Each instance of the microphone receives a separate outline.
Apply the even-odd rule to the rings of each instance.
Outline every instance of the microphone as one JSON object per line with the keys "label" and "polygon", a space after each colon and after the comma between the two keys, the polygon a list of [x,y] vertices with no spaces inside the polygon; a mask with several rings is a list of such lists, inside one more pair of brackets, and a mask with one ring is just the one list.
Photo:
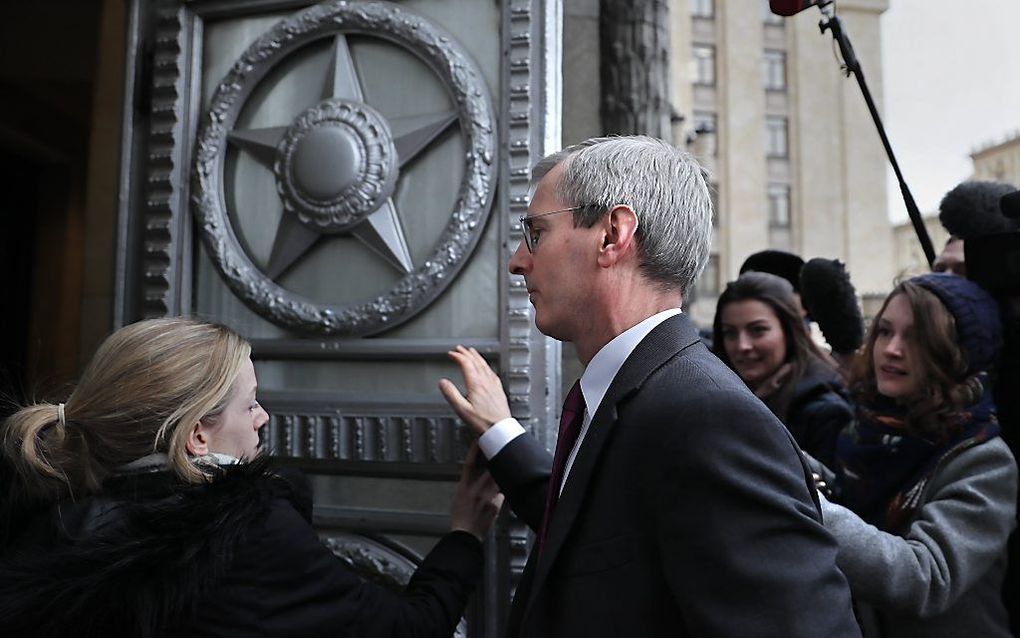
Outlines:
{"label": "microphone", "polygon": [[800,273],[800,283],[802,303],[811,317],[817,324],[834,353],[845,355],[855,353],[863,342],[864,332],[864,324],[861,310],[857,302],[856,291],[844,266],[840,261],[821,258],[814,258],[805,263]]}
{"label": "microphone", "polygon": [[829,4],[833,0],[769,0],[770,11],[774,14],[786,17],[791,16],[804,10],[812,6]]}
{"label": "microphone", "polygon": [[990,235],[1013,231],[1020,227],[1019,215],[1005,213],[1002,203],[1007,195],[1010,196],[1008,203],[1011,213],[1017,213],[1016,208],[1020,201],[1015,196],[1016,187],[1009,183],[989,181],[966,181],[956,186],[945,195],[939,206],[939,220],[949,233],[965,241]]}

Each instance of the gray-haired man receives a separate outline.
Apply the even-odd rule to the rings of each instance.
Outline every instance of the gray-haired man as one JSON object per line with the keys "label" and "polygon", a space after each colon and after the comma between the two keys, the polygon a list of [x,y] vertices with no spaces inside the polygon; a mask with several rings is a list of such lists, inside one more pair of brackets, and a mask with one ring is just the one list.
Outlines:
{"label": "gray-haired man", "polygon": [[510,636],[571,637],[625,636],[858,637],[846,581],[835,565],[837,546],[821,524],[809,475],[788,432],[731,371],[704,348],[693,325],[680,311],[681,301],[707,261],[711,231],[710,197],[703,169],[687,154],[651,137],[593,139],[544,159],[535,169],[537,187],[524,222],[525,239],[510,259],[510,271],[525,276],[538,328],[546,335],[573,342],[586,371],[566,400],[554,459],[511,418],[499,379],[476,352],[460,348],[450,354],[465,375],[466,397],[447,379],[439,387],[458,414],[478,433],[492,473],[517,513],[538,535],[508,620]]}

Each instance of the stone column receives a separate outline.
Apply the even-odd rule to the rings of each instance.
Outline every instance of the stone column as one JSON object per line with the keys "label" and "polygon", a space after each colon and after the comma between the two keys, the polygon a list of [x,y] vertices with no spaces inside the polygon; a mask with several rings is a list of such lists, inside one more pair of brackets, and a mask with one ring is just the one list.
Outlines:
{"label": "stone column", "polygon": [[601,92],[601,118],[605,134],[645,134],[671,141],[669,67],[670,45],[668,0],[602,0],[600,6]]}

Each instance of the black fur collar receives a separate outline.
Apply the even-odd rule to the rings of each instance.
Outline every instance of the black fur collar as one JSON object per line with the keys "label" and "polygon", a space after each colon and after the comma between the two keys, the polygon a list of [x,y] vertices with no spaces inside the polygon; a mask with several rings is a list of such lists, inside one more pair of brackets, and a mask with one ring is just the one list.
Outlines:
{"label": "black fur collar", "polygon": [[120,476],[105,483],[103,492],[75,504],[63,504],[50,510],[48,534],[37,534],[28,542],[3,550],[0,560],[0,636],[155,636],[186,627],[194,617],[202,594],[209,591],[230,565],[233,553],[251,523],[266,515],[273,498],[289,498],[308,519],[310,512],[288,483],[269,471],[266,458],[253,462],[221,467],[209,483],[186,486],[165,472]]}

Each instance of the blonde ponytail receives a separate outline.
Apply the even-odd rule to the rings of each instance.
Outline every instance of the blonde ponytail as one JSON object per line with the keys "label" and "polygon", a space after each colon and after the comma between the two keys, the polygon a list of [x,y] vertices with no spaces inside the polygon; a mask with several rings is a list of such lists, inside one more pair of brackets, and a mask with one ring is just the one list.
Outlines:
{"label": "blonde ponytail", "polygon": [[2,449],[4,455],[25,483],[24,488],[33,496],[55,495],[65,491],[69,483],[68,472],[76,473],[63,462],[69,458],[63,448],[66,438],[66,427],[60,424],[57,405],[42,403],[23,408],[7,418],[3,432]]}
{"label": "blonde ponytail", "polygon": [[201,418],[218,413],[229,399],[233,384],[244,361],[250,357],[250,347],[244,339],[226,327],[188,318],[149,319],[118,330],[103,342],[82,376],[76,389],[63,405],[40,403],[23,408],[4,420],[0,450],[21,481],[27,497],[51,499],[97,491],[103,480],[120,466],[154,452],[167,453],[171,469],[189,483],[206,479],[190,460],[184,445],[192,428]]}

